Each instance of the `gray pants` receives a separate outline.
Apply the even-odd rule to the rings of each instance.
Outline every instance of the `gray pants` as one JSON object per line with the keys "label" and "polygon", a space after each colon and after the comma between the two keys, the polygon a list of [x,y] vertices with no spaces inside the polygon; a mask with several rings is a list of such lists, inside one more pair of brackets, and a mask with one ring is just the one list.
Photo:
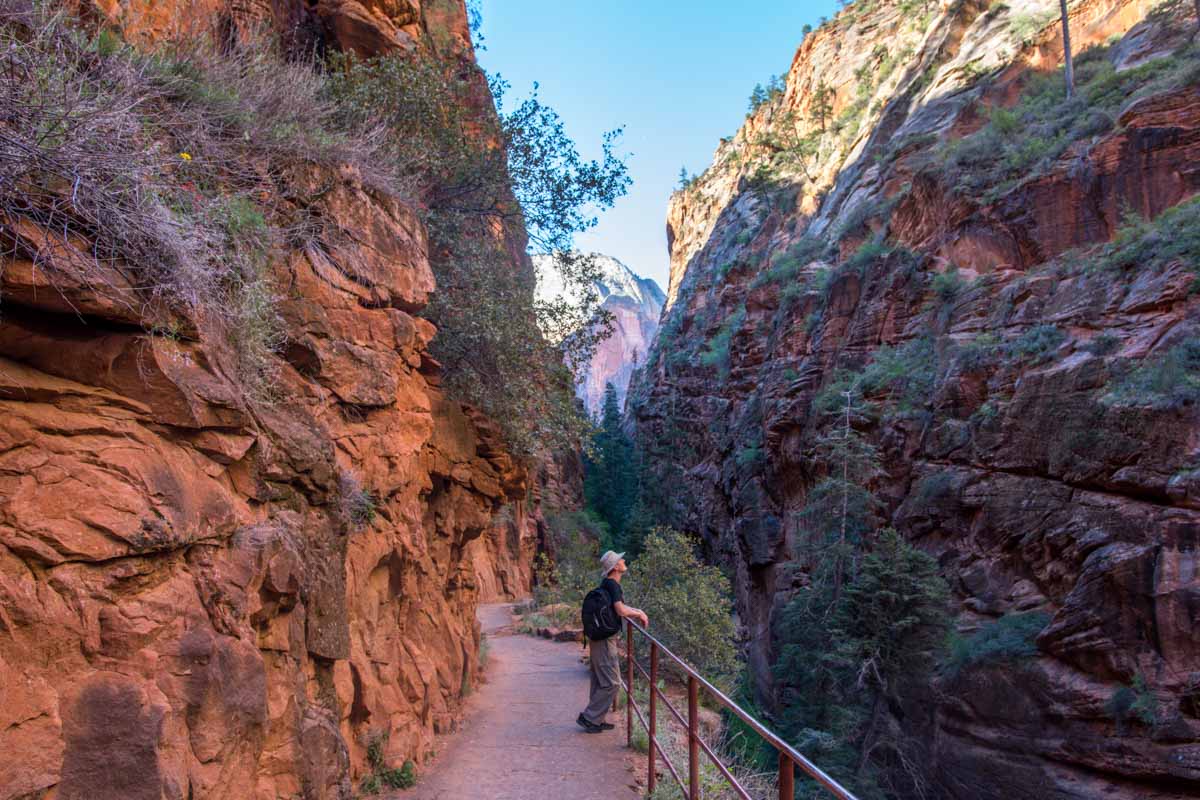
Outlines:
{"label": "gray pants", "polygon": [[619,636],[613,636],[605,640],[589,642],[590,654],[590,694],[588,706],[583,713],[585,720],[598,725],[605,721],[606,715],[612,706],[620,687],[620,662],[618,646]]}

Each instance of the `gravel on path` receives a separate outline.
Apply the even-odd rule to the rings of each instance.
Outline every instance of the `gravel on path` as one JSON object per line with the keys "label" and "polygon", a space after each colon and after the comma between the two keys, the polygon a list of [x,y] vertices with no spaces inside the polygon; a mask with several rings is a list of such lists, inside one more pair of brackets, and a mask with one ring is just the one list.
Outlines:
{"label": "gravel on path", "polygon": [[581,647],[507,632],[511,617],[511,605],[481,605],[478,616],[490,643],[486,680],[468,700],[465,720],[457,733],[447,738],[437,758],[420,773],[415,788],[386,795],[389,800],[633,800],[639,797],[627,764],[623,718],[620,713],[609,716],[617,729],[590,736],[574,723],[576,717],[586,704],[589,684],[588,666],[580,661]]}

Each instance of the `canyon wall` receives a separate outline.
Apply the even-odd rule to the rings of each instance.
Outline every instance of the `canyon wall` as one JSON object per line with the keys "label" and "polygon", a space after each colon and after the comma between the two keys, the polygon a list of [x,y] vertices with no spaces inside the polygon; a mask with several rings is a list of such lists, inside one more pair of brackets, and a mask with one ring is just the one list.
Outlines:
{"label": "canyon wall", "polygon": [[[771,702],[779,611],[807,580],[808,505],[813,487],[838,467],[823,460],[820,439],[845,421],[880,453],[866,486],[880,504],[873,524],[893,526],[937,561],[954,594],[955,625],[964,638],[1009,614],[1045,613],[1033,657],[925,676],[926,687],[890,717],[911,744],[930,798],[1186,798],[1200,793],[1200,572],[1200,513],[1193,490],[1199,420],[1189,386],[1197,366],[1183,355],[1198,332],[1194,278],[1200,264],[1194,196],[1200,187],[1200,70],[1169,84],[1153,84],[1158,69],[1197,57],[1186,46],[1197,24],[1190,3],[1084,0],[1071,6],[1075,52],[1102,45],[1081,69],[1146,83],[1063,150],[1001,183],[965,189],[946,162],[967,157],[948,143],[1012,120],[1001,113],[1062,62],[1055,2],[854,3],[803,40],[783,84],[717,149],[712,167],[672,197],[667,215],[671,265],[667,310],[653,351],[630,385],[628,424],[667,498],[666,519],[696,535],[732,576],[751,671],[764,700]],[[1001,162],[1011,141],[1038,147],[1057,134],[1050,126],[1013,130],[979,160]],[[1153,710],[1140,722],[1120,718],[1115,700],[1133,685]],[[1103,106],[1099,84],[1087,76],[1086,103]]]}
{"label": "canyon wall", "polygon": [[[435,287],[425,229],[414,209],[363,180],[355,170],[297,164],[294,196],[271,198],[277,209],[302,211],[313,227],[303,243],[277,242],[266,260],[286,343],[263,368],[278,376],[270,400],[249,397],[229,340],[200,310],[165,309],[133,282],[136,266],[91,257],[87,242],[65,240],[18,219],[7,219],[0,275],[0,748],[0,799],[350,798],[367,771],[372,742],[390,767],[429,755],[436,734],[452,729],[478,668],[477,602],[527,593],[544,492],[560,492],[556,470],[533,476],[507,454],[494,424],[442,394],[439,366],[427,353],[435,328],[418,315]],[[82,10],[93,18],[113,17],[134,42],[183,24],[218,25],[224,33],[267,21],[283,33],[305,33],[307,45],[379,53],[393,49],[454,48],[465,65],[473,65],[465,10],[459,0],[366,4],[102,3]],[[510,252],[523,253],[524,232],[514,228]],[[523,256],[504,268],[532,269]]]}

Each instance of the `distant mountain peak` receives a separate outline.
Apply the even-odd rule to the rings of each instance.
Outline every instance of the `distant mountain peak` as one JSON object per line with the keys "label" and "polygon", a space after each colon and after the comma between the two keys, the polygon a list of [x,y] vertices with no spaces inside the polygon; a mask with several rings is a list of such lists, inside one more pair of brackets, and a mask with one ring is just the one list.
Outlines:
{"label": "distant mountain peak", "polygon": [[[601,306],[614,316],[613,334],[599,345],[577,388],[577,394],[584,401],[589,413],[596,413],[601,407],[606,383],[613,383],[622,404],[633,368],[646,356],[657,330],[659,317],[667,296],[653,279],[639,276],[629,267],[617,259],[600,253],[586,253],[599,263],[601,278],[595,283],[600,294]],[[556,266],[553,255],[534,255],[533,260],[537,276],[537,297],[547,301],[574,294],[565,286]]]}

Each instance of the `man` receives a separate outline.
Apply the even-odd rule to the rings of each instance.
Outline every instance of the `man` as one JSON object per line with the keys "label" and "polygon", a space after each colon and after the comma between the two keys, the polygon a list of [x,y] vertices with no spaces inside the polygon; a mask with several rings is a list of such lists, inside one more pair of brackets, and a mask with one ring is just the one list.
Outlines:
{"label": "man", "polygon": [[[605,720],[620,687],[620,661],[618,649],[619,634],[606,639],[590,641],[590,670],[591,676],[589,704],[575,721],[588,733],[597,733],[615,728]],[[643,627],[649,627],[648,617],[642,610],[624,604],[620,582],[628,568],[622,554],[608,551],[601,557],[601,574],[603,578],[599,587],[609,595],[613,609],[620,618],[631,618],[639,621]]]}

